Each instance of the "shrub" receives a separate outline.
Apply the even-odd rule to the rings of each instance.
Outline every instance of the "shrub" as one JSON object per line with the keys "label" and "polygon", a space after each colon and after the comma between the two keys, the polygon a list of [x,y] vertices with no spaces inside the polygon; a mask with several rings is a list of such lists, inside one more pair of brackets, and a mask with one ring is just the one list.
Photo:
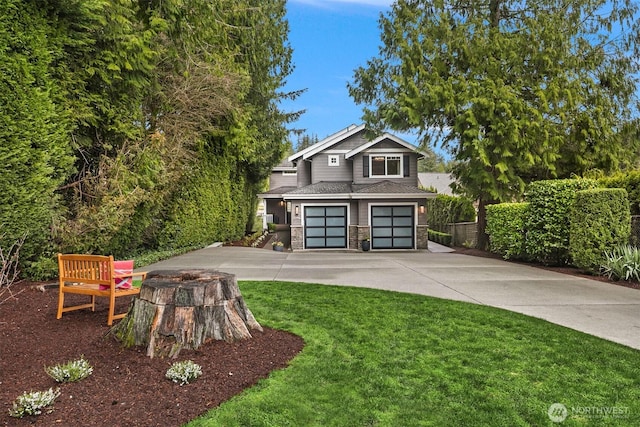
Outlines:
{"label": "shrub", "polygon": [[429,229],[428,232],[428,239],[436,243],[441,244],[447,246],[451,246],[452,242],[452,235],[450,234],[444,233],[434,230]]}
{"label": "shrub", "polygon": [[43,408],[52,405],[54,401],[60,394],[60,390],[58,389],[54,390],[50,388],[49,390],[24,393],[13,403],[13,407],[9,412],[11,417],[21,418],[27,415],[37,415],[41,414]]}
{"label": "shrub", "polygon": [[236,165],[231,159],[218,157],[203,152],[200,159],[201,163],[193,167],[192,173],[180,183],[181,191],[176,193],[174,198],[169,203],[169,218],[159,238],[159,246],[163,248],[184,247],[200,244],[204,245],[219,241],[236,240],[245,235],[245,227],[252,207],[251,196],[245,179],[241,177],[232,178]]}
{"label": "shrub", "polygon": [[577,192],[570,213],[570,253],[573,265],[597,273],[605,260],[605,251],[619,245],[628,243],[631,223],[627,193],[624,189],[602,189],[585,190]]}
{"label": "shrub", "polygon": [[434,198],[428,199],[426,203],[427,211],[427,219],[429,227],[442,232],[446,230],[446,225],[450,223],[475,221],[476,213],[472,203],[468,198],[445,195],[438,195]]}
{"label": "shrub", "polygon": [[627,191],[630,207],[631,215],[640,215],[640,171],[636,170],[637,171],[622,172],[606,177],[599,179],[598,182],[601,186],[609,188],[623,188]]}
{"label": "shrub", "polygon": [[629,281],[633,280],[640,281],[640,250],[636,247],[628,245],[620,245],[611,250],[605,252],[605,259],[601,269],[601,273],[611,279]]}
{"label": "shrub", "polygon": [[540,263],[547,264],[563,265],[568,263],[570,257],[569,250],[569,212],[577,191],[596,188],[596,181],[584,179],[567,179],[561,180],[536,181],[529,184],[525,193],[526,200],[530,203],[529,208],[529,213],[525,222],[525,227],[527,234],[525,245],[527,256]]}
{"label": "shrub", "polygon": [[183,385],[191,382],[198,378],[202,373],[201,367],[193,361],[188,360],[174,363],[167,371],[165,377],[178,384]]}
{"label": "shrub", "polygon": [[501,203],[487,206],[486,210],[487,214],[487,223],[486,230],[490,240],[490,248],[491,252],[502,255],[504,259],[520,259],[525,258],[525,230],[524,226],[529,205],[528,203]]}
{"label": "shrub", "polygon": [[71,361],[63,365],[57,365],[45,368],[45,372],[57,382],[75,382],[83,379],[89,376],[93,371],[93,369],[87,360],[86,361],[83,355],[79,360]]}

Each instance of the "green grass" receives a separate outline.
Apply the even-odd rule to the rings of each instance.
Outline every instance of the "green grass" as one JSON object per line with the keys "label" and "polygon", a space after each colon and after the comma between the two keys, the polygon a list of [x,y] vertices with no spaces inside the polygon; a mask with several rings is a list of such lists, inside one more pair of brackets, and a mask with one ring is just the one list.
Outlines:
{"label": "green grass", "polygon": [[[279,282],[241,282],[240,287],[247,304],[262,325],[290,331],[305,338],[305,348],[286,369],[275,372],[267,379],[192,422],[187,426],[347,426],[525,426],[640,425],[640,352],[540,320],[494,308],[421,296],[358,288]],[[549,406],[556,402],[564,404],[570,413],[563,424],[552,423],[547,413]],[[619,417],[590,415],[586,410],[623,411]]]}

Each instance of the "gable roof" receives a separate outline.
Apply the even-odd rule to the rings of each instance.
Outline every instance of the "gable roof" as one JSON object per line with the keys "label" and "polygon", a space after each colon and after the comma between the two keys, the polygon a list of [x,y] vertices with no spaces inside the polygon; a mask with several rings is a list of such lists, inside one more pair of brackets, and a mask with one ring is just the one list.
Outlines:
{"label": "gable roof", "polygon": [[[308,159],[320,152],[324,151],[354,135],[367,129],[364,124],[357,126],[353,124],[329,136],[313,145],[290,156],[286,160],[286,162],[294,162],[300,159]],[[419,151],[417,147],[410,143],[390,133],[384,133],[384,134],[369,142],[361,145],[345,154],[345,158],[349,159],[361,152],[368,149],[385,140],[389,140],[397,144],[406,149],[419,154],[421,158],[425,157],[426,153]]]}
{"label": "gable roof", "polygon": [[416,152],[421,155],[420,158],[425,157],[426,153],[418,151],[417,147],[409,143],[394,135],[386,133],[381,136],[375,139],[352,150],[345,154],[345,159],[348,159],[354,156],[363,151],[368,149],[385,140],[390,140],[396,143],[409,150]]}
{"label": "gable roof", "polygon": [[320,152],[327,149],[343,140],[364,130],[365,126],[364,124],[357,126],[353,124],[346,128],[333,134],[311,146],[288,157],[287,161],[293,162],[301,158],[307,159]]}

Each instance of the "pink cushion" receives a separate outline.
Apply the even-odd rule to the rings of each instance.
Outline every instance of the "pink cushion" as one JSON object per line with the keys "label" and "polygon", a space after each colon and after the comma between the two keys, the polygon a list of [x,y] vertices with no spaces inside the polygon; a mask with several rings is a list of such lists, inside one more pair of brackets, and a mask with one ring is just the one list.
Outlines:
{"label": "pink cushion", "polygon": [[[114,261],[114,269],[116,275],[129,274],[133,273],[134,265],[134,260],[126,260],[122,261]],[[132,287],[132,277],[128,277],[126,278],[116,278],[115,280],[116,288],[129,289]]]}
{"label": "pink cushion", "polygon": [[[114,261],[114,274],[117,275],[129,274],[133,273],[134,265],[134,260],[124,260],[120,261]],[[115,278],[115,282],[116,288],[121,289],[130,289],[132,286],[132,277],[128,277],[124,278]],[[110,287],[103,285],[98,286],[101,290],[105,290]]]}

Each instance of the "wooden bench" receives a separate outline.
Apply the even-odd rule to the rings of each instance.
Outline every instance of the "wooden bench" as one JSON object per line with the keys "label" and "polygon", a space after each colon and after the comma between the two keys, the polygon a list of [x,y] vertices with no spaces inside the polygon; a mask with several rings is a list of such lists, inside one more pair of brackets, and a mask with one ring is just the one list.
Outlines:
{"label": "wooden bench", "polygon": [[[86,255],[74,254],[58,254],[59,274],[59,295],[57,319],[61,319],[63,313],[88,308],[95,312],[95,297],[109,297],[108,325],[112,326],[113,320],[123,318],[127,313],[114,314],[115,302],[118,297],[137,295],[141,291],[137,286],[126,289],[116,287],[116,279],[122,279],[138,277],[144,280],[147,272],[121,274],[116,272],[113,256]],[[90,302],[64,307],[64,299],[66,293],[73,294],[80,294],[90,296]]]}

